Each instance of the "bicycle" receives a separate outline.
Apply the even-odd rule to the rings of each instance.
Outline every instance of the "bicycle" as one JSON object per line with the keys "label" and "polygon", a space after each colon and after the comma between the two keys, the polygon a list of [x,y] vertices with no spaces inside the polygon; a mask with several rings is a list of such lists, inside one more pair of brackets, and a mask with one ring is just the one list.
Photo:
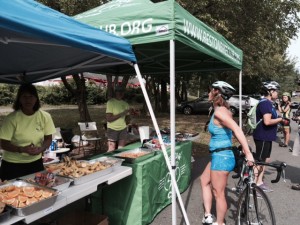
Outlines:
{"label": "bicycle", "polygon": [[233,178],[239,178],[235,191],[240,194],[238,201],[237,210],[237,219],[236,224],[239,225],[247,224],[248,225],[267,225],[265,224],[276,225],[276,220],[272,205],[269,199],[262,189],[255,184],[254,181],[255,176],[254,169],[257,166],[267,166],[272,167],[277,169],[277,175],[276,179],[271,181],[273,183],[277,183],[280,179],[281,174],[284,173],[284,168],[286,167],[286,163],[275,164],[256,161],[252,166],[247,166],[247,161],[243,155],[243,162],[241,166],[240,171],[238,171],[238,176],[233,174]]}

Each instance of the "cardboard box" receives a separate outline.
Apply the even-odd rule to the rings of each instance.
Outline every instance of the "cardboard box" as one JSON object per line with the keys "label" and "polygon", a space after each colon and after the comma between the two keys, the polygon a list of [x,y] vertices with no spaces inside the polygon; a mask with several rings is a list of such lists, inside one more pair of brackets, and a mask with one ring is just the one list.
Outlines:
{"label": "cardboard box", "polygon": [[64,215],[60,218],[57,221],[57,225],[109,225],[108,217],[105,215],[95,214],[90,212],[76,211],[68,214]]}

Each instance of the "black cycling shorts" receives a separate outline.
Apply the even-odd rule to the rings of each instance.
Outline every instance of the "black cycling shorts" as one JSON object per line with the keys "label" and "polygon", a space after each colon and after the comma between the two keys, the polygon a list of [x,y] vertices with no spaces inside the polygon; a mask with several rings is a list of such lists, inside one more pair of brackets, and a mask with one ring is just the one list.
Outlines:
{"label": "black cycling shorts", "polygon": [[270,157],[272,149],[272,141],[268,141],[254,140],[256,147],[256,154],[255,152],[254,157],[256,160],[265,162],[266,159]]}

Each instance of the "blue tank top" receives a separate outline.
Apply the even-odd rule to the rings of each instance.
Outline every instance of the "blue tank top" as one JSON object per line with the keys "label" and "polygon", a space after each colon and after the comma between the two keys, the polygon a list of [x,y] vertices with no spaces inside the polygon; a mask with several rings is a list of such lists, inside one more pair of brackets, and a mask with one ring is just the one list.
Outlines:
{"label": "blue tank top", "polygon": [[212,151],[219,148],[231,147],[232,145],[232,130],[228,129],[229,128],[220,127],[214,124],[214,114],[213,114],[210,121],[208,128],[209,131],[211,135],[211,137],[209,145],[209,150]]}

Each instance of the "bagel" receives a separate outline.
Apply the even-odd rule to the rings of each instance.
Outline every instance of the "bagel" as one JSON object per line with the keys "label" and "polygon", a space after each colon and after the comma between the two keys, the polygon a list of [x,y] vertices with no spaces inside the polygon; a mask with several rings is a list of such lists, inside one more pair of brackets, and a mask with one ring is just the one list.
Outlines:
{"label": "bagel", "polygon": [[7,198],[10,198],[8,199],[12,198],[16,198],[20,193],[20,189],[15,189],[12,191],[7,192]]}
{"label": "bagel", "polygon": [[34,187],[26,186],[27,187],[23,187],[22,189],[25,196],[29,197],[33,197],[35,194],[35,188]]}

